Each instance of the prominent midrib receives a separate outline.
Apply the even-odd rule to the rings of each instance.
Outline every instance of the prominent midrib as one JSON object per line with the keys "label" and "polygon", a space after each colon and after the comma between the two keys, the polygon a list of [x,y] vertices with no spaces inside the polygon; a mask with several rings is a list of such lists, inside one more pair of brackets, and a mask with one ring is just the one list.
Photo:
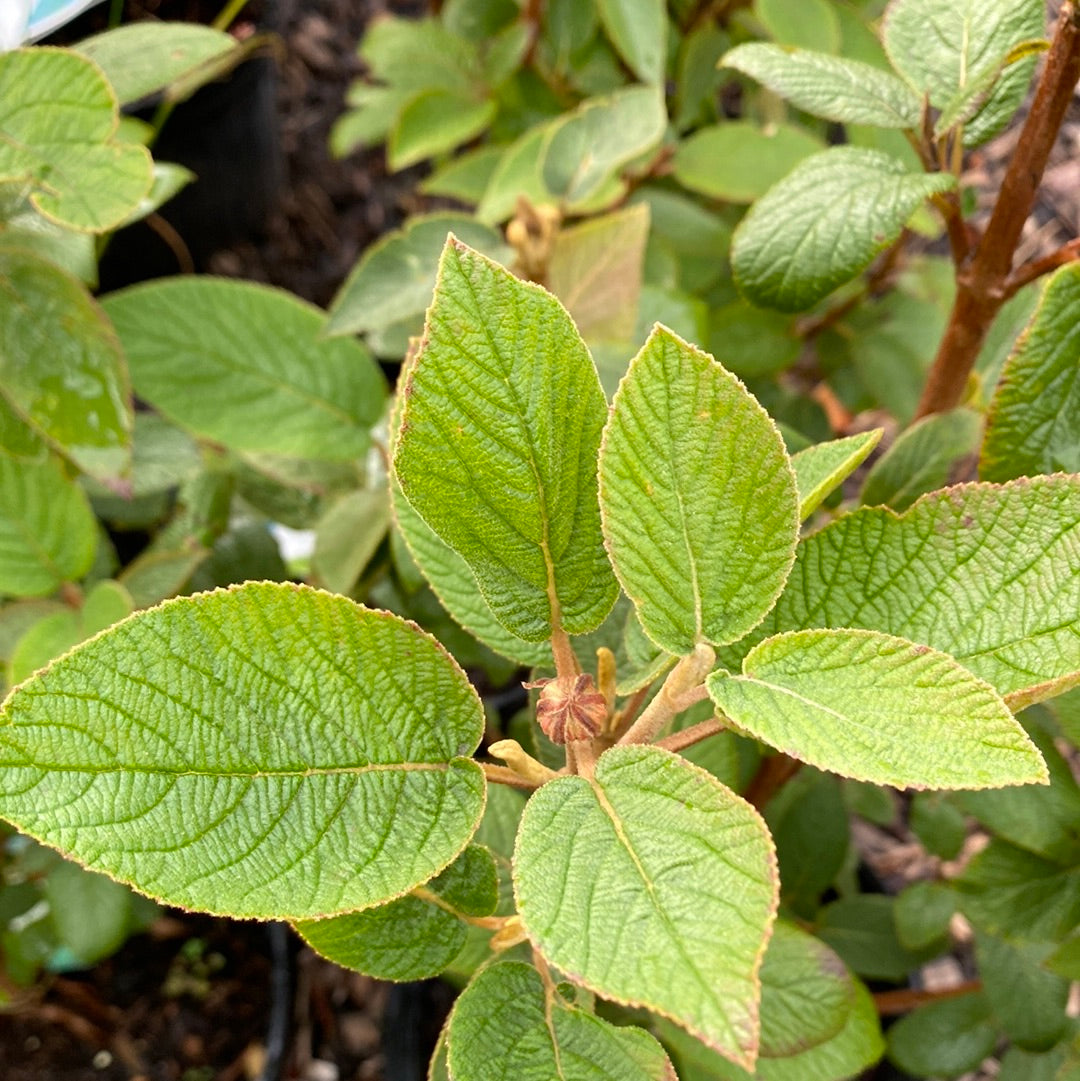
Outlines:
{"label": "prominent midrib", "polygon": [[0,761],[0,769],[29,769],[54,773],[72,773],[106,775],[115,774],[178,777],[206,777],[220,779],[296,778],[345,775],[359,776],[370,773],[387,772],[447,772],[453,763],[428,763],[420,762],[377,764],[373,763],[360,766],[316,767],[285,769],[218,769],[170,768],[142,764],[132,765],[122,764],[103,767],[73,764],[57,764],[22,761]]}

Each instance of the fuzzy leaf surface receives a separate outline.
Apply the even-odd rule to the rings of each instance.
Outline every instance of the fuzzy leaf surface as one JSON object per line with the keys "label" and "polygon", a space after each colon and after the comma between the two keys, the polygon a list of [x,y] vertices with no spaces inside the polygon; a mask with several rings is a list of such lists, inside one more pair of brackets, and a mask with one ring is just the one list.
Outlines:
{"label": "fuzzy leaf surface", "polygon": [[859,627],[888,633],[941,650],[995,687],[1014,709],[1065,691],[1080,668],[1080,476],[1058,476],[1016,480],[1005,485],[963,484],[924,496],[901,516],[885,508],[863,508],[802,540],[786,591],[758,634],[812,627],[836,628]]}
{"label": "fuzzy leaf surface", "polygon": [[118,112],[115,94],[95,64],[70,51],[38,47],[20,49],[0,55],[0,181],[14,180],[30,184],[32,204],[49,219],[88,232],[103,232],[124,222],[151,187],[151,158],[146,148],[117,140]]}
{"label": "fuzzy leaf surface", "polygon": [[179,426],[238,451],[314,459],[347,460],[361,456],[368,448],[370,428],[380,417],[385,399],[384,378],[366,349],[355,340],[322,340],[323,312],[280,290],[250,283],[210,278],[172,278],[136,286],[111,295],[104,301],[127,355],[135,391]]}
{"label": "fuzzy leaf surface", "polygon": [[825,498],[862,464],[880,440],[883,429],[875,429],[840,439],[832,440],[810,446],[792,456],[791,461],[797,480],[800,502],[800,519],[805,520],[819,507]]}
{"label": "fuzzy leaf surface", "polygon": [[648,635],[670,653],[689,654],[698,642],[728,643],[746,633],[762,619],[780,593],[792,562],[798,527],[798,497],[794,475],[777,427],[743,385],[712,358],[658,325],[631,364],[616,394],[600,457],[600,495],[605,538],[618,576]]}
{"label": "fuzzy leaf surface", "polygon": [[804,49],[757,42],[739,45],[722,57],[721,66],[742,72],[806,112],[837,123],[870,125],[876,127],[917,129],[921,118],[921,100],[907,83],[888,72],[862,61]]}
{"label": "fuzzy leaf surface", "polygon": [[490,852],[478,845],[469,845],[459,858],[436,878],[399,899],[355,913],[293,924],[296,930],[312,948],[335,963],[381,980],[414,981],[436,976],[452,962],[466,941],[466,925],[461,916],[488,916],[494,911],[498,895],[495,864]]}
{"label": "fuzzy leaf surface", "polygon": [[433,640],[400,618],[304,587],[251,582],[228,590],[181,598],[135,616],[71,652],[10,695],[0,716],[0,817],[84,863],[171,903],[213,912],[260,918],[310,918],[386,903],[433,877],[464,849],[483,812],[485,785],[479,766],[468,758],[484,728],[481,705],[462,671]]}
{"label": "fuzzy leaf surface", "polygon": [[1032,321],[1005,365],[991,404],[980,459],[980,476],[986,480],[1003,481],[1019,476],[1058,472],[1080,472],[1080,268],[1066,265],[1049,280]]}
{"label": "fuzzy leaf surface", "polygon": [[88,500],[80,488],[68,478],[56,460],[51,457],[41,462],[23,462],[0,452],[0,595],[23,597],[44,596],[53,592],[64,582],[77,580],[89,571],[97,545],[97,527]]}
{"label": "fuzzy leaf surface", "polygon": [[394,467],[404,495],[432,529],[468,563],[492,612],[509,631],[527,641],[543,641],[557,624],[571,633],[583,633],[599,625],[614,603],[617,587],[603,548],[595,481],[596,456],[607,408],[595,367],[568,314],[554,297],[451,239],[444,250],[434,302],[428,314],[423,344],[409,368],[402,421],[395,448]]}
{"label": "fuzzy leaf surface", "polygon": [[1045,764],[1032,742],[993,688],[943,653],[871,630],[800,630],[761,641],[744,659],[742,676],[717,670],[706,680],[713,702],[740,727],[792,757],[847,777],[899,787],[982,788],[1049,781]]}
{"label": "fuzzy leaf surface", "polygon": [[[883,23],[883,43],[894,68],[905,77],[919,96],[927,95],[933,107],[945,110],[968,85],[979,80],[981,73],[996,66],[1012,47],[1026,40],[1042,37],[1045,30],[1045,7],[1039,0],[961,0],[943,5],[934,0],[892,0]],[[984,104],[964,128],[964,145],[975,146],[989,139],[1007,124],[1023,100],[1035,62],[1033,57],[1006,68]]]}
{"label": "fuzzy leaf surface", "polygon": [[494,965],[478,975],[458,999],[448,1025],[448,1064],[453,1081],[624,1081],[677,1081],[663,1047],[651,1036],[639,1028],[615,1026],[562,1000],[557,992],[546,993],[538,971],[528,964],[510,961]]}
{"label": "fuzzy leaf surface", "polygon": [[955,185],[955,179],[949,174],[910,173],[902,162],[881,151],[848,146],[831,148],[804,160],[754,204],[735,232],[732,247],[733,272],[739,288],[752,303],[785,311],[804,311],[862,271],[876,255],[896,240],[908,219],[926,199]]}
{"label": "fuzzy leaf surface", "polygon": [[22,250],[0,251],[0,394],[31,427],[85,472],[99,478],[117,476],[130,466],[133,421],[130,385],[119,342],[110,324],[81,282],[46,259]]}
{"label": "fuzzy leaf surface", "polygon": [[776,909],[778,885],[773,844],[757,812],[708,773],[657,747],[615,747],[600,757],[593,779],[563,776],[538,789],[525,808],[513,861],[518,910],[534,945],[556,968],[600,995],[625,1004],[643,1006],[672,1019],[731,1060],[752,1067],[759,1041],[759,968]]}

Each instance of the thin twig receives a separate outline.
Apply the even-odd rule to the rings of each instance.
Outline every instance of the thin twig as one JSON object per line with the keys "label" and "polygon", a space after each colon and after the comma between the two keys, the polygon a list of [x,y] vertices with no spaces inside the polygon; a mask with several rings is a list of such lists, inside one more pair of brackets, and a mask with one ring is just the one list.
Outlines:
{"label": "thin twig", "polygon": [[893,1016],[907,1013],[921,1005],[959,997],[982,990],[982,982],[976,979],[967,981],[952,987],[933,990],[907,988],[875,993],[873,998],[878,1014],[882,1016]]}
{"label": "thin twig", "polygon": [[802,763],[782,753],[777,753],[762,760],[756,773],[743,795],[745,799],[761,812],[770,800],[801,768]]}
{"label": "thin twig", "polygon": [[1061,246],[1054,251],[1041,258],[1014,270],[1007,279],[1005,288],[1007,297],[1011,297],[1023,287],[1049,272],[1080,258],[1080,236]]}
{"label": "thin twig", "polygon": [[656,746],[676,753],[713,735],[725,730],[726,726],[716,718],[712,718],[676,732],[656,741]]}

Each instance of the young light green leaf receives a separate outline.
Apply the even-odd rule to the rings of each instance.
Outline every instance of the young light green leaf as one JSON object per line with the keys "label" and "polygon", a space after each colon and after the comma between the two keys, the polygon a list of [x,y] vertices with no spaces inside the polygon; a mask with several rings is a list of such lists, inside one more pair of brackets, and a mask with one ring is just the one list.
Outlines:
{"label": "young light green leaf", "polygon": [[478,845],[469,845],[459,858],[436,878],[399,899],[357,913],[294,923],[295,929],[313,949],[336,964],[388,981],[412,981],[430,978],[445,970],[462,948],[467,937],[463,917],[491,915],[497,900],[496,868],[490,852]]}
{"label": "young light green leaf", "polygon": [[55,222],[45,217],[34,208],[26,184],[16,181],[0,182],[0,247],[22,249],[41,256],[92,288],[98,284],[97,257],[94,236]]}
{"label": "young light green leaf", "polygon": [[874,429],[855,435],[810,446],[792,456],[791,461],[797,480],[800,503],[800,520],[805,520],[819,507],[824,499],[862,464],[878,443],[883,433],[883,429]]}
{"label": "young light green leaf", "polygon": [[338,292],[331,306],[325,334],[334,336],[383,331],[397,324],[408,323],[410,334],[419,334],[435,281],[439,259],[448,235],[452,231],[464,242],[498,260],[506,250],[495,231],[463,214],[436,214],[413,218],[400,230],[389,233],[367,249]]}
{"label": "young light green leaf", "polygon": [[104,876],[90,873],[73,863],[60,862],[44,876],[43,895],[50,908],[49,916],[58,938],[83,965],[92,965],[116,952],[130,933],[132,895],[126,888]]}
{"label": "young light green leaf", "polygon": [[837,146],[807,158],[755,203],[736,231],[732,243],[732,267],[739,288],[752,303],[787,311],[805,310],[863,270],[877,254],[896,240],[908,219],[927,198],[955,186],[955,178],[948,174],[909,173],[900,161],[878,150]]}
{"label": "young light green leaf", "polygon": [[972,409],[960,408],[922,418],[902,433],[895,442],[872,467],[866,477],[860,497],[861,504],[887,506],[898,512],[906,511],[921,495],[946,486],[958,465],[962,466],[976,451],[982,431],[982,417]]}
{"label": "young light green leaf", "polygon": [[990,407],[980,459],[980,476],[988,480],[1002,481],[1021,476],[1062,471],[1080,473],[1080,268],[1072,265],[1061,268],[1048,282],[1032,321],[1006,363]]}
{"label": "young light green leaf", "polygon": [[128,359],[136,392],[182,428],[238,451],[272,453],[289,457],[346,460],[360,457],[369,446],[371,428],[380,417],[385,399],[384,378],[367,350],[356,340],[320,340],[325,318],[319,310],[282,291],[251,283],[217,279],[176,278],[159,280],[114,293],[105,300],[105,309],[116,327]]}
{"label": "young light green leaf", "polygon": [[614,92],[611,96],[589,99],[553,126],[546,142],[542,165],[543,181],[549,191],[569,206],[582,203],[596,195],[621,167],[658,144],[663,136],[666,124],[666,112],[659,88],[635,86]]}
{"label": "young light green leaf", "polygon": [[672,1019],[729,1059],[752,1068],[759,1042],[759,967],[776,908],[778,884],[772,842],[757,812],[707,773],[658,747],[615,747],[601,756],[593,778],[563,776],[539,789],[525,806],[513,864],[518,909],[532,942],[550,963],[596,993],[625,1004],[644,1006]]}
{"label": "young light green leaf", "polygon": [[677,146],[672,163],[674,176],[682,186],[712,198],[738,203],[751,203],[790,173],[797,164],[823,149],[823,142],[802,128],[783,124],[774,124],[764,128],[748,121],[726,121],[700,129]]}
{"label": "young light green leaf", "polygon": [[[555,120],[533,126],[506,148],[492,174],[476,210],[476,219],[489,226],[504,221],[514,215],[519,199],[524,199],[535,206],[557,203],[557,199],[546,187],[541,173],[548,140],[555,126]],[[471,243],[466,235],[459,230],[461,239]]]}
{"label": "young light green leaf", "polygon": [[0,595],[23,597],[44,596],[53,592],[65,582],[80,579],[91,567],[97,545],[97,527],[87,499],[79,487],[68,478],[57,461],[51,458],[41,462],[24,462],[0,452]]}
{"label": "young light green leaf", "polygon": [[0,714],[0,814],[26,832],[95,868],[175,905],[258,918],[312,918],[384,903],[408,892],[447,866],[465,846],[481,817],[485,786],[481,768],[468,758],[483,730],[483,709],[463,672],[432,639],[396,616],[364,609],[343,598],[284,583],[252,583],[177,600],[133,617],[77,648],[11,694]]}
{"label": "young light green leaf", "polygon": [[630,341],[635,330],[649,227],[648,204],[637,204],[560,230],[555,240],[547,273],[547,285],[566,307],[585,341]]}
{"label": "young light green leaf", "polygon": [[0,251],[0,394],[33,430],[85,472],[99,478],[115,478],[131,466],[132,417],[131,391],[121,349],[113,330],[81,282],[46,259],[22,250]]}
{"label": "young light green leaf", "polygon": [[570,633],[583,633],[599,625],[613,604],[618,589],[604,553],[595,484],[596,455],[607,407],[592,360],[564,308],[544,289],[525,283],[451,237],[446,246],[421,348],[410,366],[404,391],[405,407],[395,449],[394,467],[404,495],[431,528],[467,562],[491,610],[508,630],[527,641],[543,641],[559,626]]}
{"label": "young light green leaf", "polygon": [[782,45],[807,48],[829,53],[838,50],[841,41],[840,27],[834,7],[825,0],[799,0],[793,3],[789,0],[755,0],[754,11],[774,41]]}
{"label": "young light green leaf", "polygon": [[944,653],[875,631],[834,629],[791,632],[761,641],[744,659],[742,676],[716,671],[706,680],[711,699],[739,727],[797,759],[844,776],[899,787],[930,788],[982,788],[1048,782],[1046,766],[1034,745],[994,690]]}
{"label": "young light green leaf", "polygon": [[[960,0],[945,5],[932,0],[892,0],[884,19],[883,41],[891,63],[920,96],[927,95],[931,105],[940,110],[947,108],[967,85],[978,80],[981,73],[1019,42],[1040,37],[1044,32],[1045,8],[1038,0]],[[964,143],[968,146],[980,145],[1002,129],[1022,102],[1035,62],[1034,57],[1009,66],[978,113],[964,127]]]}
{"label": "young light green leaf", "polygon": [[1080,671],[1080,567],[1074,555],[1080,539],[1080,476],[1025,478],[1005,485],[967,484],[924,496],[900,517],[886,508],[862,508],[802,540],[788,586],[762,631],[769,632],[810,627],[864,627],[924,643],[951,656],[994,687],[1014,709],[1067,690]]}
{"label": "young light green leaf", "polygon": [[423,160],[443,154],[481,134],[493,119],[497,106],[494,100],[437,88],[427,88],[409,99],[400,110],[390,131],[387,147],[387,161],[392,171],[398,171]]}
{"label": "young light green leaf", "polygon": [[546,989],[537,970],[521,962],[503,962],[490,967],[476,977],[457,1000],[448,1025],[448,1063],[453,1081],[507,1081],[524,1078],[558,1078],[562,1081],[677,1081],[666,1054],[654,1038],[639,1028],[614,1026],[584,1010],[569,1006],[554,989]]}
{"label": "young light green leaf", "polygon": [[117,101],[108,83],[94,63],[65,49],[18,49],[0,56],[0,179],[29,182],[33,205],[48,218],[85,231],[102,232],[117,226],[131,213],[151,186],[151,158],[145,147],[122,143],[115,139],[118,122]]}
{"label": "young light green leaf", "polygon": [[798,499],[795,480],[780,436],[773,422],[740,382],[713,359],[658,325],[632,363],[615,397],[600,456],[600,493],[604,533],[616,572],[647,633],[668,652],[686,655],[700,642],[722,644],[736,640],[761,621],[780,593],[792,562],[798,527]]}
{"label": "young light green leaf", "polygon": [[237,40],[223,31],[207,26],[178,22],[158,22],[148,20],[117,27],[83,40],[74,47],[75,51],[92,60],[102,69],[121,105],[126,105],[166,88],[183,77],[190,77],[203,67],[216,72],[216,64],[238,48]]}
{"label": "young light green leaf", "polygon": [[755,79],[802,110],[836,123],[872,125],[876,127],[918,129],[921,118],[921,100],[908,84],[891,74],[865,62],[792,47],[754,42],[738,46],[722,58],[721,65],[738,71]]}
{"label": "young light green leaf", "polygon": [[777,923],[767,949],[761,971],[762,994],[761,1005],[761,1058],[766,1059],[784,1059],[817,1047],[836,1036],[844,1027],[854,1006],[855,982],[838,956],[823,942],[792,924],[781,921]]}
{"label": "young light green leaf", "polygon": [[667,12],[664,0],[596,0],[601,23],[605,32],[626,64],[643,83],[658,85],[663,81],[667,56]]}

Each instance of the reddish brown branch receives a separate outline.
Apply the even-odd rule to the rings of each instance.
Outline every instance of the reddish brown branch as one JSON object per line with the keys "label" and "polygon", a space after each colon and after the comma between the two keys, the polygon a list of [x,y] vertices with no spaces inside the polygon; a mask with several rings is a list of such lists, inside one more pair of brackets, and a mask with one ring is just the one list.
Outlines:
{"label": "reddish brown branch", "polygon": [[1069,0],[1063,5],[1030,110],[1004,178],[985,233],[973,254],[957,274],[956,300],[916,412],[916,418],[950,409],[961,402],[974,363],[993,319],[1008,296],[1009,280],[1013,258],[1024,224],[1029,215],[1050,154],[1080,75],[1080,20],[1074,3]]}
{"label": "reddish brown branch", "polygon": [[880,1016],[892,1016],[907,1013],[921,1005],[958,997],[981,990],[982,985],[980,980],[970,980],[952,987],[935,990],[918,990],[909,988],[875,993],[872,998]]}
{"label": "reddish brown branch", "polygon": [[1016,269],[1009,276],[1006,283],[1006,293],[1009,298],[1026,285],[1047,273],[1080,258],[1080,236],[1039,259]]}
{"label": "reddish brown branch", "polygon": [[717,718],[712,718],[679,731],[656,741],[655,745],[673,752],[678,752],[724,730],[725,726]]}
{"label": "reddish brown branch", "polygon": [[762,760],[756,773],[744,794],[744,798],[761,812],[769,801],[801,768],[802,763],[782,753],[778,753]]}

